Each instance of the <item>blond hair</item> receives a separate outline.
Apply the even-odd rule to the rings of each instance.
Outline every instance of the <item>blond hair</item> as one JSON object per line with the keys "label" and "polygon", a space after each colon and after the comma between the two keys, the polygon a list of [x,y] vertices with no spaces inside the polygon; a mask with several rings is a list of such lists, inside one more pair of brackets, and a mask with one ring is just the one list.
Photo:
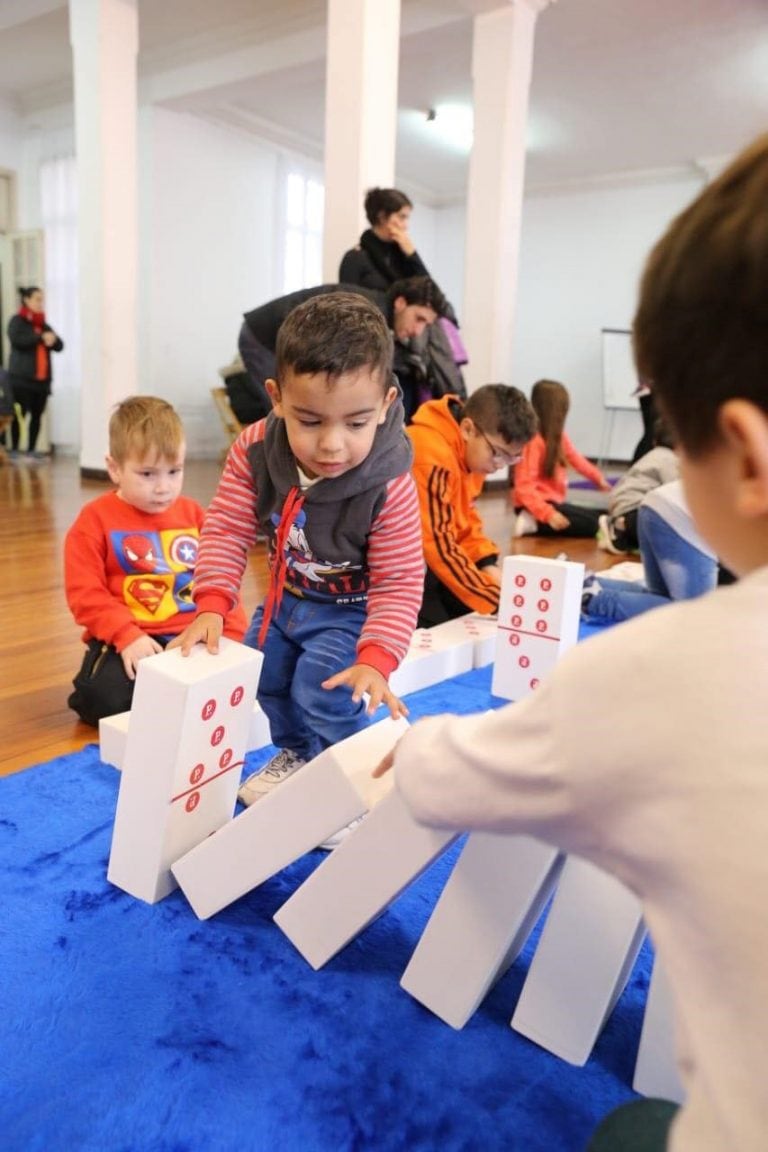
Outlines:
{"label": "blond hair", "polygon": [[164,400],[149,396],[132,396],[118,404],[112,414],[109,424],[109,453],[118,464],[123,464],[130,455],[142,459],[152,456],[173,461],[177,458],[184,442],[184,432],[180,418],[172,406]]}

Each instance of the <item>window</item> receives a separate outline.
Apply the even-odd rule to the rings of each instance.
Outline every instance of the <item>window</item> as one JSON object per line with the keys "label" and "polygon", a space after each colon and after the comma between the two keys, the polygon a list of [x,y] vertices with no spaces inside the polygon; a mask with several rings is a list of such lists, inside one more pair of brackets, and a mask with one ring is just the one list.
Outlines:
{"label": "window", "polygon": [[291,168],[287,173],[285,181],[285,234],[283,264],[283,292],[287,293],[320,284],[322,280],[322,243],[324,196],[324,189],[321,181]]}

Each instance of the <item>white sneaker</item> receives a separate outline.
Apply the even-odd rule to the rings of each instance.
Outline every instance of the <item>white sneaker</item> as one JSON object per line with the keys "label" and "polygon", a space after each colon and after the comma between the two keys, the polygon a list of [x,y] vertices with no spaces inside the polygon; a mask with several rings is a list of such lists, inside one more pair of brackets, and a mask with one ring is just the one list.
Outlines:
{"label": "white sneaker", "polygon": [[627,555],[626,551],[621,549],[616,545],[611,527],[610,519],[607,514],[601,514],[598,520],[597,544],[599,548],[615,555]]}
{"label": "white sneaker", "polygon": [[318,848],[325,851],[331,851],[338,847],[347,837],[352,832],[361,824],[365,817],[365,814],[353,820],[346,826],[342,828],[319,845]]}
{"label": "white sneaker", "polygon": [[525,535],[536,534],[537,530],[537,523],[534,517],[526,510],[522,508],[516,515],[513,534],[516,539]]}
{"label": "white sneaker", "polygon": [[261,769],[249,776],[243,783],[238,792],[238,800],[247,807],[267,795],[270,791],[305,765],[306,761],[288,749],[283,749],[277,754]]}

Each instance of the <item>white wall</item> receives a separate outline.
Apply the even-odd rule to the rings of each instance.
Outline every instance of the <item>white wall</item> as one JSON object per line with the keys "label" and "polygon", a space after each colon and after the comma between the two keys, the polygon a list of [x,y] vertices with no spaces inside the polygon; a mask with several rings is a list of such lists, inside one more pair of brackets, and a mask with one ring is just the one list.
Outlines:
{"label": "white wall", "polygon": [[[567,428],[579,450],[595,457],[604,449],[609,458],[629,459],[642,430],[639,412],[618,410],[612,419],[603,407],[601,351],[601,328],[631,328],[640,273],[647,254],[673,217],[699,192],[703,180],[693,175],[689,178],[588,191],[551,193],[525,198],[523,213],[517,314],[513,339],[513,376],[510,382],[528,394],[536,379],[547,377],[563,381],[573,398]],[[438,209],[435,275],[450,296],[463,266],[464,208]]]}
{"label": "white wall", "polygon": [[279,153],[238,132],[216,127],[194,117],[156,108],[142,114],[140,251],[139,255],[140,315],[139,389],[164,396],[177,408],[186,426],[190,455],[215,455],[225,442],[211,403],[210,388],[221,383],[217,370],[235,357],[242,313],[278,294],[274,232],[276,179]]}

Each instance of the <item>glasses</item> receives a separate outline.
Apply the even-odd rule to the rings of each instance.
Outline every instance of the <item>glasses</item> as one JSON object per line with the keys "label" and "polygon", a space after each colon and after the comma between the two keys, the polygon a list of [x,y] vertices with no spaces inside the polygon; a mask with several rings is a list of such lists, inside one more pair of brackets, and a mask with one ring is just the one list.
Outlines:
{"label": "glasses", "polygon": [[489,449],[493,460],[500,465],[514,465],[521,459],[522,453],[518,452],[512,453],[500,448],[492,442],[479,426],[474,424],[475,431],[482,437]]}

